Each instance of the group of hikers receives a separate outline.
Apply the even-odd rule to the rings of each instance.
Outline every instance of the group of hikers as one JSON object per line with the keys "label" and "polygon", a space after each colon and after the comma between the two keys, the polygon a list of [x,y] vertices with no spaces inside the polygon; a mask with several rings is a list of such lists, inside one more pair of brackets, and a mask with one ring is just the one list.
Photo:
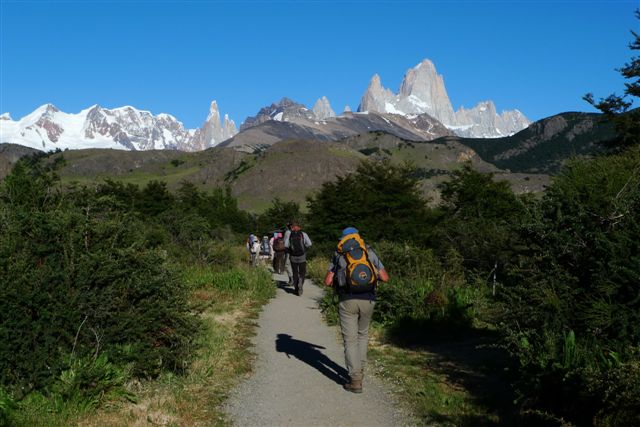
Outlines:
{"label": "group of hikers", "polygon": [[255,235],[251,234],[247,241],[247,248],[250,253],[252,266],[257,266],[260,259],[271,260],[274,272],[282,275],[285,271],[289,277],[288,284],[294,287],[295,293],[300,296],[303,292],[303,287],[306,274],[306,253],[308,248],[313,245],[307,233],[302,231],[298,222],[294,220],[288,223],[284,230],[278,230],[273,232],[271,238],[264,236],[261,241]]}
{"label": "group of hikers", "polygon": [[[362,393],[362,386],[367,355],[369,326],[372,318],[376,296],[376,288],[379,281],[386,282],[390,279],[384,266],[373,249],[364,242],[357,229],[353,227],[346,227],[342,232],[323,281],[326,286],[333,287],[339,299],[338,307],[341,331],[344,344],[345,361],[350,381],[343,385],[345,390],[355,393]],[[281,274],[284,269],[289,277],[289,285],[293,285],[297,295],[302,295],[306,271],[306,249],[312,246],[310,238],[301,228],[297,221],[290,221],[284,231],[275,231],[270,239],[266,235],[261,242],[252,234],[247,242],[253,265],[257,265],[258,256],[262,253],[272,259],[274,272]],[[261,246],[265,251],[261,253]]]}

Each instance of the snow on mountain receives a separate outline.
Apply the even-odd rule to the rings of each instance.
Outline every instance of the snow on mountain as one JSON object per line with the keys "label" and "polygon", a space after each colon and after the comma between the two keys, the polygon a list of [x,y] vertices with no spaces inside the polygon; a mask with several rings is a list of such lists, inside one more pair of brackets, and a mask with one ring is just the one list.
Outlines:
{"label": "snow on mountain", "polygon": [[382,86],[379,75],[375,74],[372,78],[369,85],[362,98],[358,111],[372,111],[409,116],[423,114],[428,114],[441,122],[459,136],[489,138],[511,135],[527,127],[531,122],[518,110],[505,111],[499,115],[496,111],[495,106],[491,101],[482,102],[470,109],[461,108],[457,111],[454,111],[444,85],[443,77],[437,73],[434,64],[426,58],[421,63],[407,71],[402,82],[399,92],[395,94]]}
{"label": "snow on mountain", "polygon": [[240,132],[270,120],[288,122],[312,122],[318,119],[313,111],[308,109],[307,107],[288,98],[284,97],[279,101],[268,106],[261,108],[256,115],[252,117],[248,117],[240,127]]}
{"label": "snow on mountain", "polygon": [[200,129],[185,129],[184,125],[171,115],[162,113],[155,116],[150,112],[127,106],[110,109],[95,105],[74,114],[62,112],[52,104],[45,104],[17,121],[12,120],[8,113],[2,114],[0,122],[0,143],[12,143],[46,151],[56,149],[106,148],[132,150],[173,149],[188,151],[201,150],[215,145],[237,134],[235,123],[226,116],[222,124],[214,100],[208,118]]}

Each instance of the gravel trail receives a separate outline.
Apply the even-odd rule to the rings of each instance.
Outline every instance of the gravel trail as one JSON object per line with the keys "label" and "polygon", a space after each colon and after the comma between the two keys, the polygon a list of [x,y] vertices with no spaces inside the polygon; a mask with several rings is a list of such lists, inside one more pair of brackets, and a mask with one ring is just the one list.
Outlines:
{"label": "gravel trail", "polygon": [[[317,303],[324,291],[307,280],[302,297],[293,294],[292,288],[279,286],[276,297],[265,306],[258,320],[257,333],[253,340],[254,350],[257,355],[253,374],[233,391],[226,405],[226,410],[235,426],[402,426],[412,424],[408,415],[398,406],[381,381],[366,373],[363,394],[355,394],[344,391],[341,384],[348,378],[344,363],[343,347],[336,328],[329,327],[324,323]],[[274,280],[287,280],[286,276],[274,275]]]}

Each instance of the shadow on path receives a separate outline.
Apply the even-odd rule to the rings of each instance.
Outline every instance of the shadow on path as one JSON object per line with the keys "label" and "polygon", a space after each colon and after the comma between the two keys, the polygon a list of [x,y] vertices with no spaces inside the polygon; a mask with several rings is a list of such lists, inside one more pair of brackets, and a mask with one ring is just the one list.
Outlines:
{"label": "shadow on path", "polygon": [[291,286],[289,286],[287,282],[281,281],[276,281],[277,287],[281,289],[290,294],[296,294],[295,289]]}
{"label": "shadow on path", "polygon": [[277,352],[285,353],[289,358],[292,356],[301,361],[316,369],[328,378],[340,385],[345,384],[348,380],[348,373],[346,369],[339,365],[324,354],[318,349],[325,349],[325,347],[294,339],[289,334],[278,334],[275,344]]}

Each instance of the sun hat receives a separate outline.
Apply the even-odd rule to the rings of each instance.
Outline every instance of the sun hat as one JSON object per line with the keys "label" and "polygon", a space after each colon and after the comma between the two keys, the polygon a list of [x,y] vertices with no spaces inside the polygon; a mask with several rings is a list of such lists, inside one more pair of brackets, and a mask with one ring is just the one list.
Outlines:
{"label": "sun hat", "polygon": [[342,235],[343,237],[349,234],[358,234],[358,230],[356,228],[352,227],[347,227],[342,231]]}

